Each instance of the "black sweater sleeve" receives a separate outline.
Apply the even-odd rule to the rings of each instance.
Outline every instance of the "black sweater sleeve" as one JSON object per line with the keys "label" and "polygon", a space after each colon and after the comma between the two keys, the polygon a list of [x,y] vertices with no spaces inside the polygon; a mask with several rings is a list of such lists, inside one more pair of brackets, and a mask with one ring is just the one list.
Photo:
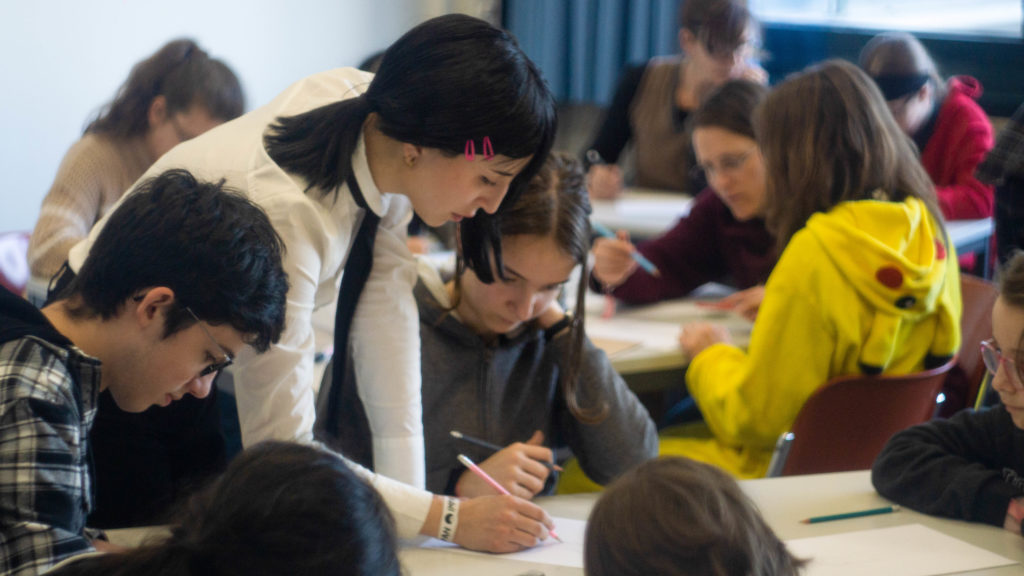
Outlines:
{"label": "black sweater sleeve", "polygon": [[900,432],[889,441],[875,462],[872,471],[872,481],[877,491],[886,498],[924,513],[1002,526],[1010,499],[1024,493],[1020,476],[1024,468],[1024,432],[1015,427],[1009,415],[1002,406],[981,412],[963,411],[948,420],[937,420]]}
{"label": "black sweater sleeve", "polygon": [[627,68],[621,76],[611,103],[607,110],[603,121],[589,148],[597,151],[605,162],[612,164],[618,161],[620,153],[632,137],[632,130],[629,117],[631,104],[635,96],[646,67],[646,64]]}

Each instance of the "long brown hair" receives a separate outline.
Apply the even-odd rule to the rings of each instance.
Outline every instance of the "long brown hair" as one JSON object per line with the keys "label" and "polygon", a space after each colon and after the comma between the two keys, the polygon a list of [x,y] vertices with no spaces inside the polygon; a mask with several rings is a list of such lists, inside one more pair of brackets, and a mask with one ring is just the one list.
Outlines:
{"label": "long brown hair", "polygon": [[607,488],[592,510],[587,524],[584,548],[584,569],[587,576],[793,576],[805,562],[792,556],[733,478],[715,467],[685,458],[667,457],[645,462],[622,476]]}
{"label": "long brown hair", "polygon": [[920,198],[938,222],[942,220],[932,183],[919,161],[911,143],[893,119],[877,86],[864,72],[851,63],[839,60],[829,60],[788,78],[771,92],[755,115],[755,131],[766,163],[767,177],[767,226],[777,239],[779,253],[814,212],[826,212],[841,202],[875,198],[901,202],[910,197]]}
{"label": "long brown hair", "polygon": [[151,56],[133,66],[128,78],[118,91],[115,97],[85,129],[85,133],[101,133],[117,138],[127,138],[145,134],[149,128],[148,113],[153,100],[160,95],[166,98],[168,114],[186,111],[195,104],[203,106],[213,118],[228,121],[240,116],[244,109],[244,97],[238,78],[224,62],[210,57],[191,39],[177,39],[166,44]]}
{"label": "long brown hair", "polygon": [[[524,235],[552,238],[558,247],[585,270],[591,234],[589,219],[591,208],[585,182],[585,174],[580,160],[564,153],[552,153],[543,164],[537,174],[530,180],[520,198],[502,215],[499,228],[501,238]],[[585,336],[583,312],[587,282],[581,279],[577,287],[576,302],[570,325],[570,344],[568,356],[561,366],[561,382],[567,407],[578,420],[590,424],[598,422],[606,416],[608,409],[606,405],[582,408],[577,394],[579,368]],[[457,306],[461,297],[461,278],[465,268],[460,260],[454,283],[452,309]]]}

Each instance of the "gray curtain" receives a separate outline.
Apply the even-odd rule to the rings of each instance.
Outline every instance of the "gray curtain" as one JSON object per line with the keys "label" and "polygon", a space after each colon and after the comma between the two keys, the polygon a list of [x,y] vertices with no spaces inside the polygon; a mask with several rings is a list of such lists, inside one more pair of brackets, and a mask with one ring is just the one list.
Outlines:
{"label": "gray curtain", "polygon": [[643,62],[654,56],[678,53],[677,16],[681,0],[505,0],[503,4],[503,23],[518,39],[525,52],[538,64],[560,102],[591,102],[606,104],[610,100],[620,73],[627,64]]}

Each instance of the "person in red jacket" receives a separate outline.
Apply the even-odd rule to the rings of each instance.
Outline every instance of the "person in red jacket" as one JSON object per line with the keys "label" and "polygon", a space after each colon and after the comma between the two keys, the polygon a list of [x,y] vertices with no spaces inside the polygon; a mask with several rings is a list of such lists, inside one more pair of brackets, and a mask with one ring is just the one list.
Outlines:
{"label": "person in red jacket", "polygon": [[882,92],[897,123],[918,144],[922,164],[935,186],[941,210],[947,220],[975,219],[993,216],[994,187],[978,180],[973,174],[994,143],[993,130],[987,115],[975,101],[982,95],[982,86],[976,79],[966,76],[957,76],[943,82],[931,57],[921,43],[912,35],[900,32],[878,34],[866,44],[860,55],[860,65],[875,81]]}

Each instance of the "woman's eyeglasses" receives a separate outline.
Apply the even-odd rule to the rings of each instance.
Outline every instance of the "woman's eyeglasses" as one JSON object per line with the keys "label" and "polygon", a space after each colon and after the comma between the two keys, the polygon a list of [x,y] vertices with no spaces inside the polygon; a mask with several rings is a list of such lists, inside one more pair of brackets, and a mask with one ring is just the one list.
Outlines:
{"label": "woman's eyeglasses", "polygon": [[743,166],[756,149],[756,146],[744,152],[737,154],[725,155],[716,163],[697,164],[693,167],[691,176],[695,179],[704,178],[707,182],[716,175],[723,176],[735,175]]}
{"label": "woman's eyeglasses", "polygon": [[1014,360],[1005,357],[996,346],[993,339],[982,341],[980,346],[983,361],[987,370],[992,374],[996,374],[1001,366],[1005,369],[1007,378],[1013,385],[1016,389],[1024,391],[1024,378]]}

